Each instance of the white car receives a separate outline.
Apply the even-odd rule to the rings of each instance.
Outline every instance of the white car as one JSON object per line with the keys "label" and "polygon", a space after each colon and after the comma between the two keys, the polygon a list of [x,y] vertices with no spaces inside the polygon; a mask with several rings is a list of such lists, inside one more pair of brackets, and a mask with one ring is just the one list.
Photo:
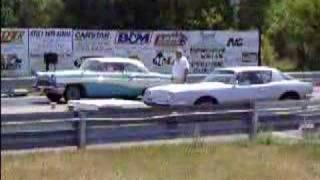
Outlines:
{"label": "white car", "polygon": [[221,68],[217,69],[211,74],[206,77],[202,82],[191,84],[175,84],[152,87],[146,90],[143,99],[145,104],[152,105],[178,106],[182,105],[227,104],[246,103],[255,101],[272,100],[286,100],[290,99],[295,100],[306,98],[313,91],[313,87],[311,83],[299,81],[283,73],[276,69],[267,67],[233,67],[229,68]]}

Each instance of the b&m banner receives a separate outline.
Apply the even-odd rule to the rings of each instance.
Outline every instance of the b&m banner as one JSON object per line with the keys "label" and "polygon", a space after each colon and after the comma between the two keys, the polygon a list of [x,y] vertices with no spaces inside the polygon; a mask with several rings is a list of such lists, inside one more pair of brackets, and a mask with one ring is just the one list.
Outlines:
{"label": "b&m banner", "polygon": [[20,76],[27,75],[29,72],[28,46],[28,30],[26,29],[1,29],[1,75],[6,76]]}
{"label": "b&m banner", "polygon": [[[259,41],[259,32],[255,30],[251,31],[158,31],[114,30],[93,30],[51,29],[1,29],[1,58],[2,69],[13,74],[18,75],[45,70],[44,54],[49,53],[53,53],[58,56],[58,60],[56,64],[56,70],[77,68],[74,62],[82,57],[95,56],[120,57],[128,57],[137,59],[141,61],[152,71],[163,73],[171,73],[172,64],[175,58],[175,51],[177,47],[182,48],[190,64],[191,69],[191,73],[210,73],[217,67],[240,66],[254,66],[258,65]],[[20,58],[15,58],[18,53]]]}

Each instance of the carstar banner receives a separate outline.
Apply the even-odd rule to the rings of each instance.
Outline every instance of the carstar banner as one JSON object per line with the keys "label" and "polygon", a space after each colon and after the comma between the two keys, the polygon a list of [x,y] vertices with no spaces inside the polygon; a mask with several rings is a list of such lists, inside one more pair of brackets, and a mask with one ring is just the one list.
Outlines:
{"label": "carstar banner", "polygon": [[75,65],[76,64],[81,64],[84,57],[105,56],[112,56],[113,54],[113,43],[112,41],[114,37],[116,32],[115,31],[93,30],[74,30],[73,33],[73,52],[74,56],[73,56]]}
{"label": "carstar banner", "polygon": [[[55,69],[69,69],[73,67],[72,56],[72,50],[73,52],[72,43],[72,33],[73,35],[72,29],[29,29],[29,55],[31,63],[31,71],[37,71],[42,70],[43,72],[46,68],[46,64],[49,64],[50,70]],[[45,54],[55,55],[51,57],[57,57],[57,61],[45,61]]]}
{"label": "carstar banner", "polygon": [[1,75],[6,76],[21,76],[25,75],[29,73],[28,48],[28,30],[26,29],[1,29]]}

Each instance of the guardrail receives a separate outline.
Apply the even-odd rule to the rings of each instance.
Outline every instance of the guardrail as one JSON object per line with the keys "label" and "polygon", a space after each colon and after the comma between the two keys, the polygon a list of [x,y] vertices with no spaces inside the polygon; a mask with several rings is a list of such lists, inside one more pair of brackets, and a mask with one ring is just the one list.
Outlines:
{"label": "guardrail", "polygon": [[76,146],[80,148],[84,148],[88,145],[121,142],[138,141],[162,139],[171,139],[185,137],[196,137],[246,133],[253,140],[259,132],[297,129],[304,124],[311,124],[319,128],[320,122],[320,101],[302,100],[304,101],[272,102],[265,102],[253,104],[226,106],[200,107],[154,108],[148,108],[139,110],[125,111],[109,109],[100,109],[96,111],[89,111],[85,109],[80,109],[74,112],[75,118],[40,121],[1,122],[1,150],[20,149],[47,147]]}

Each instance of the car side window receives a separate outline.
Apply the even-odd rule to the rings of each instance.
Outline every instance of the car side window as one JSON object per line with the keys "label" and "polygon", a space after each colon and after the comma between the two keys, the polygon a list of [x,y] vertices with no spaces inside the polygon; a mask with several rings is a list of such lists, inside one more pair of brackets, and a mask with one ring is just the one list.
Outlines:
{"label": "car side window", "polygon": [[139,73],[144,72],[142,69],[135,65],[131,64],[126,64],[125,66],[125,70],[126,72],[135,73]]}
{"label": "car side window", "polygon": [[240,85],[250,85],[261,84],[265,84],[271,82],[272,78],[272,72],[270,71],[247,71],[249,72],[244,72],[240,73],[237,77],[238,83]]}
{"label": "car side window", "polygon": [[270,83],[272,80],[272,71],[261,71],[258,73],[259,75],[262,80],[263,84]]}
{"label": "car side window", "polygon": [[90,71],[98,72],[102,71],[101,63],[97,61],[91,61],[87,63],[86,69]]}
{"label": "car side window", "polygon": [[103,71],[103,72],[114,73],[120,73],[124,72],[124,65],[120,63],[103,63],[102,67]]}

